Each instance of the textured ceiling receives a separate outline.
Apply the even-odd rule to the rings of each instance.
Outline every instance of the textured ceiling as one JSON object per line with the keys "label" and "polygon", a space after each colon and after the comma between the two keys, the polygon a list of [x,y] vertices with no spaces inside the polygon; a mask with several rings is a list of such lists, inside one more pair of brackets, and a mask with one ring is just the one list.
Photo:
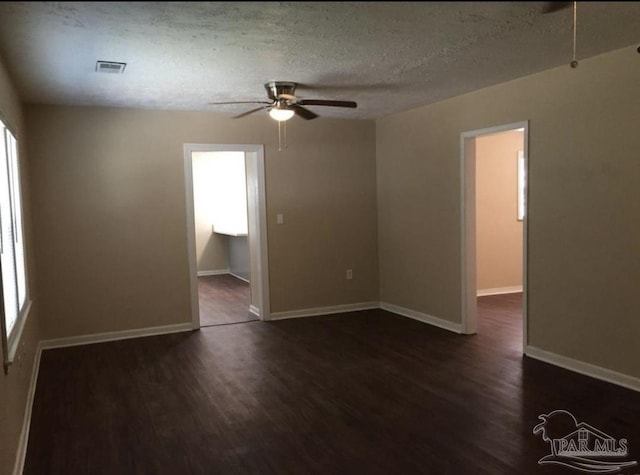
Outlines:
{"label": "textured ceiling", "polygon": [[[296,93],[300,97],[358,101],[358,110],[310,106],[323,117],[377,118],[550,68],[570,63],[572,52],[572,9],[543,14],[545,2],[75,2],[0,2],[0,53],[25,102],[113,106],[241,113],[253,105],[211,106],[208,102],[266,100],[263,84],[270,80],[294,81],[301,84]],[[578,60],[639,42],[640,2],[578,2]],[[124,74],[99,74],[94,71],[97,59],[128,63]]]}

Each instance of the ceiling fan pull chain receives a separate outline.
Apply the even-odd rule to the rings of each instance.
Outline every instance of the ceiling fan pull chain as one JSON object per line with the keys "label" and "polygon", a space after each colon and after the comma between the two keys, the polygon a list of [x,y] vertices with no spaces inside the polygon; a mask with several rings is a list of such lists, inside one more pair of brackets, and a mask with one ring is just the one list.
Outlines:
{"label": "ceiling fan pull chain", "polygon": [[576,54],[577,32],[577,1],[574,1],[573,4],[573,58],[570,64],[571,68],[575,68],[578,66],[578,62],[576,59]]}
{"label": "ceiling fan pull chain", "polygon": [[283,121],[283,138],[284,146],[285,150],[288,146],[287,139],[287,121]]}
{"label": "ceiling fan pull chain", "polygon": [[287,121],[278,121],[278,151],[280,152],[284,149],[282,148],[287,148],[286,122]]}

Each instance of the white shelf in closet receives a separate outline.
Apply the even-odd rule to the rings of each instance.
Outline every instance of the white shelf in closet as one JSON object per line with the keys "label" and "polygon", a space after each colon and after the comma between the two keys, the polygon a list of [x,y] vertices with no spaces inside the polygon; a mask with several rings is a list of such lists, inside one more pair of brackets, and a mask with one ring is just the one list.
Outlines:
{"label": "white shelf in closet", "polygon": [[248,234],[247,230],[235,229],[227,228],[214,225],[212,227],[214,233],[220,234],[237,237],[243,236],[247,236]]}

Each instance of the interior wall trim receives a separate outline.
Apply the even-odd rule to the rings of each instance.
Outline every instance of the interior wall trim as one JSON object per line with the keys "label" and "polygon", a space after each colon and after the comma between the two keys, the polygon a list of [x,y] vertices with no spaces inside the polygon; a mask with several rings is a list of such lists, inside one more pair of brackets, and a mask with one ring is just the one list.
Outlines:
{"label": "interior wall trim", "polygon": [[457,323],[446,320],[424,313],[399,306],[385,302],[380,302],[380,308],[387,311],[425,323],[456,333],[461,334],[462,332],[462,324]]}
{"label": "interior wall trim", "polygon": [[199,277],[215,275],[219,275],[228,274],[230,273],[230,269],[220,269],[218,270],[197,271],[197,276]]}
{"label": "interior wall trim", "polygon": [[296,310],[271,313],[271,320],[279,320],[295,318],[307,317],[324,315],[374,309],[379,308],[379,303],[374,301],[366,302],[333,306],[310,308]]}
{"label": "interior wall trim", "polygon": [[259,317],[260,317],[260,309],[253,305],[250,305],[249,308],[250,313],[251,313]]}
{"label": "interior wall trim", "polygon": [[529,357],[547,363],[578,373],[597,379],[614,384],[636,391],[640,392],[640,378],[638,378],[595,365],[571,358],[528,345],[525,349],[524,354]]}
{"label": "interior wall trim", "polygon": [[482,289],[477,291],[477,296],[479,297],[481,296],[498,295],[514,293],[519,293],[523,291],[522,285],[515,286],[503,287],[496,288]]}
{"label": "interior wall trim", "polygon": [[42,350],[48,349],[67,347],[127,339],[189,331],[193,330],[191,322],[185,323],[154,327],[150,327],[130,330],[118,331],[76,336],[63,338],[44,340],[40,343]]}
{"label": "interior wall trim", "polygon": [[247,283],[250,283],[250,280],[243,277],[232,272],[229,272],[230,275],[234,277]]}
{"label": "interior wall trim", "polygon": [[33,405],[40,365],[42,349],[42,342],[37,345],[31,373],[31,377],[27,394],[26,404],[24,412],[22,427],[18,444],[16,458],[14,466],[13,475],[22,475],[24,468],[26,457]]}

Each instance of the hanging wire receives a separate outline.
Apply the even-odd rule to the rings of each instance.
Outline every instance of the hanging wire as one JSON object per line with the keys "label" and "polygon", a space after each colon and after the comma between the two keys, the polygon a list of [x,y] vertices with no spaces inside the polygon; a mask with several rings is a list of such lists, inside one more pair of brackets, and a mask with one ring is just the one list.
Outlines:
{"label": "hanging wire", "polygon": [[574,1],[573,4],[573,56],[570,65],[572,68],[576,68],[578,66],[578,62],[576,59],[576,54],[577,32],[577,1]]}

